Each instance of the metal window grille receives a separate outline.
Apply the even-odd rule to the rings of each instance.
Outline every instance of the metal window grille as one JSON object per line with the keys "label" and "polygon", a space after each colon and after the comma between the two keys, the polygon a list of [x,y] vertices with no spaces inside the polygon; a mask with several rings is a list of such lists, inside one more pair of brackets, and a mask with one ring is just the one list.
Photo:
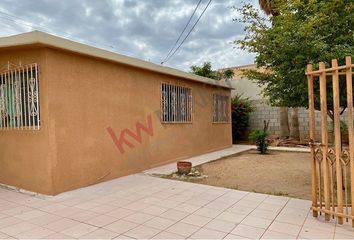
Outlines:
{"label": "metal window grille", "polygon": [[229,122],[230,113],[229,104],[229,98],[230,97],[221,95],[215,94],[213,96],[213,122],[217,123],[220,122],[226,123]]}
{"label": "metal window grille", "polygon": [[192,92],[191,88],[175,85],[167,83],[162,83],[161,88],[161,119],[162,123],[188,123],[192,122]]}
{"label": "metal window grille", "polygon": [[0,130],[19,129],[30,129],[32,130],[39,129],[40,125],[39,98],[38,71],[37,63],[28,65],[13,69],[8,70],[0,73]]}

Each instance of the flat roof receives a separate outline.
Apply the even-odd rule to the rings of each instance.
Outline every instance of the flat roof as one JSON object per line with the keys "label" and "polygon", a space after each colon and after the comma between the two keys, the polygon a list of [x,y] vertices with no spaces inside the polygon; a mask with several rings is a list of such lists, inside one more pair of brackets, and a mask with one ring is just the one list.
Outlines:
{"label": "flat roof", "polygon": [[223,81],[219,81],[178,70],[138,59],[126,56],[120,54],[84,44],[73,41],[46,33],[39,31],[33,31],[31,32],[0,38],[0,49],[4,48],[28,45],[36,44],[40,44],[81,54],[99,58],[147,70],[164,74],[174,76],[201,83],[232,89],[232,87]]}

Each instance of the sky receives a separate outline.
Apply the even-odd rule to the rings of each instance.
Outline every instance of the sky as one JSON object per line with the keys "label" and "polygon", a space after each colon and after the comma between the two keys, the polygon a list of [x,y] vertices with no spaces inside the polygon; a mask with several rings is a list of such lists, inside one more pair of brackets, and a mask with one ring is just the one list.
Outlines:
{"label": "sky", "polygon": [[[63,0],[59,1],[49,0],[0,0],[0,37],[36,30],[41,30],[76,41],[125,55],[160,64],[174,45],[197,5],[200,0]],[[231,42],[244,36],[243,25],[232,20],[237,17],[237,13],[232,7],[238,7],[242,5],[242,0],[213,0],[204,14],[182,46],[164,65],[185,71],[190,71],[190,65],[200,65],[204,62],[210,61],[214,69],[250,64],[254,63],[254,55],[239,49]],[[182,40],[205,8],[209,0],[201,0],[200,5],[181,39]],[[244,2],[252,2],[256,4],[258,0],[244,0]]]}

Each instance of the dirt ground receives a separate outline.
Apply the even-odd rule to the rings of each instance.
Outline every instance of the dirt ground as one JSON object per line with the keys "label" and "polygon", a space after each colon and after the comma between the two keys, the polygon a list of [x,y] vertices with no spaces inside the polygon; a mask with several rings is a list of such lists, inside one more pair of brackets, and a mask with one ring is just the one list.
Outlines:
{"label": "dirt ground", "polygon": [[311,199],[310,153],[289,152],[281,151],[269,151],[269,153],[262,155],[254,150],[253,150],[204,164],[196,167],[201,173],[208,176],[207,178],[199,179],[188,178],[186,181],[203,184],[223,187],[247,191],[262,193],[287,196],[304,199]]}

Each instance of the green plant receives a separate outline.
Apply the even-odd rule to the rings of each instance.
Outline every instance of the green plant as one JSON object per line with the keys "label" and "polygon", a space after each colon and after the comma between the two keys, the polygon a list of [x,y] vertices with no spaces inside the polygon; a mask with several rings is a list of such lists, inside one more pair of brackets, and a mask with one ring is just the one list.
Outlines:
{"label": "green plant", "polygon": [[267,138],[268,134],[267,131],[269,123],[269,120],[267,123],[264,119],[264,129],[262,130],[256,130],[250,133],[249,138],[251,140],[255,141],[257,148],[257,149],[261,154],[265,154],[267,152],[268,146],[268,142]]}
{"label": "green plant", "polygon": [[249,116],[250,114],[253,110],[251,101],[247,98],[243,97],[242,94],[237,94],[232,98],[231,103],[232,125],[232,132],[233,142],[240,139],[244,138],[244,136],[249,126]]}

